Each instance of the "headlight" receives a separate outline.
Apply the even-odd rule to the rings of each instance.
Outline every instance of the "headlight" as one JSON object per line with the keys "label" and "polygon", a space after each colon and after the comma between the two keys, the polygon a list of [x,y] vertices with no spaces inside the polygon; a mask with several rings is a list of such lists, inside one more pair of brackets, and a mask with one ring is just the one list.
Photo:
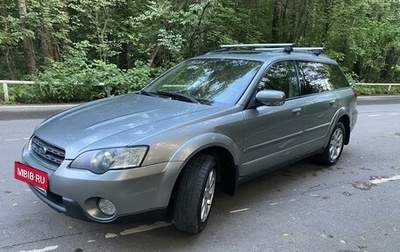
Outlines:
{"label": "headlight", "polygon": [[71,163],[70,167],[80,169],[86,169],[98,174],[103,173],[111,169],[123,169],[136,167],[140,166],[146,154],[148,147],[144,146],[139,146],[141,147],[123,148],[104,149],[98,150],[94,150],[85,152],[80,155]]}

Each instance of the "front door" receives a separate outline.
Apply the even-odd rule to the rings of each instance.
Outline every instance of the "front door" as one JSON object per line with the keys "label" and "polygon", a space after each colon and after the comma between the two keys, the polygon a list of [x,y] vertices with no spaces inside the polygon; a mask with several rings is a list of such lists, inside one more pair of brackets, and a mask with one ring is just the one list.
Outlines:
{"label": "front door", "polygon": [[245,128],[244,139],[244,144],[241,169],[240,170],[240,178],[270,169],[279,164],[285,163],[298,157],[300,153],[300,140],[302,136],[304,128],[301,103],[299,102],[300,90],[294,62],[290,61],[283,61],[272,64],[260,82],[258,87],[258,91],[266,89],[279,90],[284,92],[286,96],[285,104],[278,106],[270,106],[262,105],[255,108],[250,108],[244,111]]}

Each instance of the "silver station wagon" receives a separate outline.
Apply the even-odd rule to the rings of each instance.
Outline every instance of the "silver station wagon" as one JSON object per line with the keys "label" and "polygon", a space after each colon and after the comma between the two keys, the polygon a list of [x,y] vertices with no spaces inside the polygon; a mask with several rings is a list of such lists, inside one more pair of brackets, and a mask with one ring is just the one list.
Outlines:
{"label": "silver station wagon", "polygon": [[15,162],[14,170],[16,179],[27,182],[34,193],[52,208],[71,217],[106,223],[127,218],[134,220],[162,219],[171,220],[177,229],[194,234],[201,232],[205,227],[209,218],[216,188],[230,195],[234,195],[239,183],[312,155],[322,165],[334,165],[340,157],[344,146],[349,143],[350,134],[357,120],[356,95],[335,61],[322,54],[322,48],[300,48],[290,44],[241,44],[223,46],[218,50],[182,62],[151,82],[139,92],[93,101],[62,112],[47,119],[38,126],[23,151],[21,162]]}

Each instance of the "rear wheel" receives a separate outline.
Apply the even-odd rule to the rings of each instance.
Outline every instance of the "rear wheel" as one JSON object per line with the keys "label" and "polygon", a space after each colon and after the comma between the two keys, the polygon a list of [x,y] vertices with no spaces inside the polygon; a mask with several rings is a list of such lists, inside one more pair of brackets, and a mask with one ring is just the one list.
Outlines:
{"label": "rear wheel", "polygon": [[189,161],[184,169],[178,188],[177,196],[175,201],[173,215],[175,227],[182,231],[193,234],[198,234],[204,229],[207,224],[211,209],[215,192],[217,171],[216,170],[216,162],[213,156],[205,154],[200,154]]}
{"label": "rear wheel", "polygon": [[317,161],[321,164],[327,166],[334,165],[339,159],[343,150],[345,138],[345,128],[343,124],[344,123],[338,122],[334,128],[327,146],[326,147],[323,153],[317,155]]}

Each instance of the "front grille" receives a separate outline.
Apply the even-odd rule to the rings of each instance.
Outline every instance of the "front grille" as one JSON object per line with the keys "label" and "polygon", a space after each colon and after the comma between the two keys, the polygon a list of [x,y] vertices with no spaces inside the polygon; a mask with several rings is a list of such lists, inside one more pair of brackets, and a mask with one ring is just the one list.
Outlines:
{"label": "front grille", "polygon": [[65,157],[65,151],[50,144],[42,140],[35,136],[34,136],[31,141],[31,145],[30,145],[32,152],[37,159],[56,168],[62,163]]}

